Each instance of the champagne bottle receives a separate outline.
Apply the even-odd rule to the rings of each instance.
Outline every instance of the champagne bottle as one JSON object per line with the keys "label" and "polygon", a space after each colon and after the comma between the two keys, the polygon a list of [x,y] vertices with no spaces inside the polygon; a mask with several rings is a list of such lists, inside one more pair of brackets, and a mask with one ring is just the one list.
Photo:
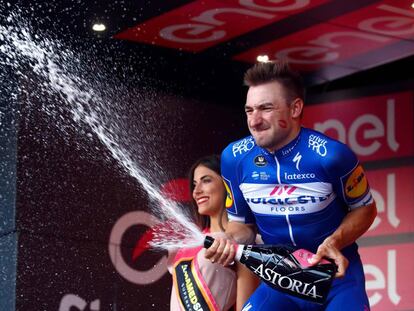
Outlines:
{"label": "champagne bottle", "polygon": [[[282,245],[237,245],[237,247],[235,259],[244,265],[252,271],[266,283],[277,290],[310,301],[322,304],[326,301],[337,267],[332,261],[324,259],[318,264],[311,266],[308,261],[314,254],[304,249],[299,249],[292,246]],[[204,243],[204,248],[208,248],[214,243],[214,237],[206,236]]]}

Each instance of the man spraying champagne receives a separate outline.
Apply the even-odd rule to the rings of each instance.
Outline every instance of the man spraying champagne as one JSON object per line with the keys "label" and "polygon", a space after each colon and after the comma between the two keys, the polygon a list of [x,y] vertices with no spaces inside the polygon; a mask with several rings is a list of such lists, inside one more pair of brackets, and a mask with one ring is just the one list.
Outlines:
{"label": "man spraying champagne", "polygon": [[[308,261],[313,254],[306,250],[283,245],[236,245],[235,261],[236,260],[243,264],[252,271],[262,280],[270,286],[278,290],[303,299],[322,304],[326,301],[332,281],[337,269],[335,264],[327,260],[323,260],[316,265],[311,266]],[[207,235],[204,242],[204,247],[208,248],[214,243],[214,239]]]}
{"label": "man spraying champagne", "polygon": [[230,221],[224,238],[217,238],[204,255],[211,261],[229,265],[235,258],[234,243],[252,244],[258,231],[265,244],[282,244],[308,250],[315,254],[310,260],[310,265],[316,265],[326,258],[332,259],[339,268],[325,304],[320,305],[276,291],[264,281],[246,303],[254,310],[370,310],[365,289],[365,280],[362,266],[355,241],[369,228],[376,216],[376,208],[365,173],[356,156],[349,147],[318,132],[301,126],[304,102],[304,89],[299,75],[284,62],[258,63],[245,73],[245,84],[249,87],[245,107],[247,122],[251,135],[230,144],[222,153],[222,173],[228,193],[226,203]]}

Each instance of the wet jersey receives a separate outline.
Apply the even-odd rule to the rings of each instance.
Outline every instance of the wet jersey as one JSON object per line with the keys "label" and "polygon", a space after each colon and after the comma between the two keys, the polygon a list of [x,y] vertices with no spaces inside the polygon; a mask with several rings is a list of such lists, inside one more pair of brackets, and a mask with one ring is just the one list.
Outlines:
{"label": "wet jersey", "polygon": [[[311,129],[301,128],[299,135],[290,143],[273,154],[255,144],[254,139],[250,136],[230,144],[222,153],[222,173],[228,193],[226,204],[230,220],[249,224],[254,223],[266,244],[291,244],[315,252],[324,239],[336,230],[349,210],[370,204],[373,200],[365,174],[354,153],[344,144]],[[355,243],[343,250],[344,255],[349,259],[358,253]]]}

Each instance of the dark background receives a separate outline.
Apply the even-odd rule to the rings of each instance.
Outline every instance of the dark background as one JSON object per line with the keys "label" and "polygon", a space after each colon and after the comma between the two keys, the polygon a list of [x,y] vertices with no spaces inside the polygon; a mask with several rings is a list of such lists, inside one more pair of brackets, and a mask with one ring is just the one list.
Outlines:
{"label": "dark background", "polygon": [[[136,284],[125,279],[116,270],[117,263],[111,261],[109,254],[111,230],[122,216],[137,210],[150,212],[152,203],[140,184],[119,165],[94,135],[90,140],[76,127],[64,132],[45,114],[33,108],[45,101],[58,101],[63,99],[28,95],[40,86],[2,66],[2,78],[8,77],[8,88],[2,87],[0,95],[2,117],[1,130],[1,194],[0,249],[1,277],[0,310],[57,310],[66,294],[78,295],[85,303],[69,310],[168,310],[171,280],[168,272],[155,282],[144,285]],[[113,38],[121,31],[185,4],[191,1],[51,1],[47,2],[13,1],[1,5],[2,17],[17,11],[28,21],[33,32],[42,37],[58,41],[75,52],[86,65],[88,75],[94,75],[93,67],[97,66],[117,83],[123,84],[123,99],[129,99],[130,103],[113,98],[111,104],[128,111],[132,135],[135,128],[137,139],[143,145],[134,147],[138,153],[137,164],[152,173],[148,177],[156,184],[161,186],[174,179],[185,178],[189,167],[198,158],[207,154],[218,153],[229,143],[247,134],[243,109],[246,89],[242,85],[243,73],[251,64],[234,61],[230,56],[273,39],[276,29],[271,25],[233,39],[200,53],[188,52]],[[413,80],[414,56],[404,55],[368,68],[355,68],[354,74],[323,81],[314,78],[320,73],[305,75],[308,104],[318,103],[322,99],[345,97],[360,93],[368,94],[397,89],[412,90]],[[137,241],[149,226],[136,224],[128,228],[121,240],[120,254],[131,268],[137,271],[146,271],[167,256],[166,252],[149,251],[133,262],[131,254]],[[316,14],[322,20],[372,4],[377,1],[362,1],[347,5],[340,1],[329,1],[321,11],[315,10],[308,14]],[[310,25],[302,16],[283,22],[287,32],[294,32],[298,22],[302,20],[304,29]],[[90,26],[97,20],[106,22],[108,30],[100,35],[92,31]],[[20,91],[23,84],[25,89],[16,101],[11,99],[10,90]],[[100,305],[98,309],[91,302],[98,300]],[[412,164],[412,156],[406,162]]]}

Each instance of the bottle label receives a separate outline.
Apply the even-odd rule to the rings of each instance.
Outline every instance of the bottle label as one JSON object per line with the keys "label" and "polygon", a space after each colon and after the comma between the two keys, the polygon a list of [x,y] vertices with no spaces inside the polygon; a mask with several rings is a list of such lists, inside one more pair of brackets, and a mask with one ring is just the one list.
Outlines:
{"label": "bottle label", "polygon": [[239,261],[244,264],[266,283],[275,289],[306,300],[318,303],[323,304],[327,297],[334,276],[336,272],[336,268],[334,264],[326,260],[312,267],[308,261],[314,254],[306,250],[274,245],[250,245],[244,247],[243,253]]}
{"label": "bottle label", "polygon": [[246,261],[250,256],[251,251],[252,247],[252,245],[246,245],[243,250],[243,256]]}
{"label": "bottle label", "polygon": [[318,294],[316,286],[290,277],[286,275],[282,275],[278,273],[272,269],[264,266],[264,264],[260,264],[256,269],[252,270],[255,274],[257,274],[260,278],[269,282],[281,289],[287,290],[295,293],[300,295],[310,297],[316,300],[324,297]]}
{"label": "bottle label", "polygon": [[[295,251],[292,254],[303,268],[306,268],[311,266],[310,262],[309,261],[314,255],[313,253],[304,249],[299,249]],[[319,262],[322,264],[330,264],[330,262],[324,259],[323,259]]]}

